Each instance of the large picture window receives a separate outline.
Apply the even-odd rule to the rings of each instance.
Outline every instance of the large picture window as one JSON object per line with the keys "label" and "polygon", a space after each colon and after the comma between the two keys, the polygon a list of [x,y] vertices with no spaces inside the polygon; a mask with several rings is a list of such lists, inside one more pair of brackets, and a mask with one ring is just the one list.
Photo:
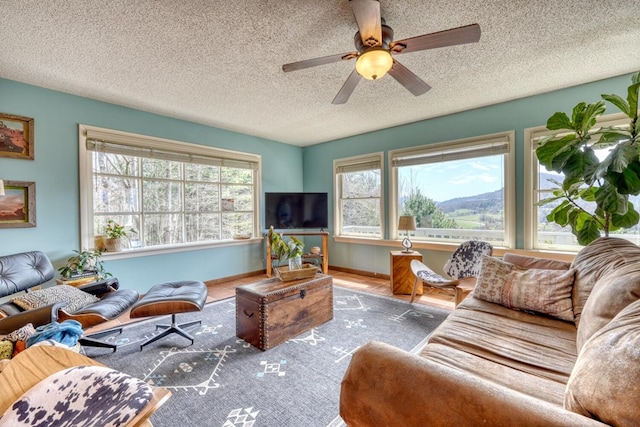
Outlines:
{"label": "large picture window", "polygon": [[84,249],[94,247],[94,237],[103,234],[108,221],[112,220],[129,230],[126,247],[131,249],[180,247],[215,243],[231,239],[237,234],[258,236],[257,200],[260,164],[260,156],[168,140],[85,126],[80,126],[82,241]]}
{"label": "large picture window", "polygon": [[481,137],[435,144],[407,149],[395,150],[389,153],[392,170],[392,195],[391,212],[392,238],[399,239],[401,230],[397,230],[397,218],[402,215],[412,215],[416,217],[417,230],[410,236],[414,241],[459,242],[476,239],[488,241],[497,246],[514,247],[515,219],[513,193],[514,184],[513,155],[513,132],[509,132]]}
{"label": "large picture window", "polygon": [[334,219],[336,235],[375,238],[383,238],[383,206],[382,175],[383,153],[376,153],[368,155],[334,160],[335,198],[335,215]]}
{"label": "large picture window", "polygon": [[[527,232],[524,245],[529,249],[549,250],[578,251],[583,247],[578,243],[569,226],[562,227],[555,223],[547,221],[547,215],[562,202],[560,201],[539,206],[537,202],[552,197],[552,189],[558,187],[553,181],[562,183],[565,176],[554,171],[548,171],[545,167],[540,165],[535,152],[543,139],[558,132],[549,131],[543,126],[525,130],[525,139],[528,145],[526,162],[530,172],[526,183],[527,197],[525,207],[526,216],[525,220]],[[619,114],[614,114],[600,117],[592,131],[596,133],[601,127],[628,126],[628,118]],[[614,231],[609,235],[627,239],[640,245],[640,226],[636,225],[632,228]],[[630,196],[629,201],[633,203],[636,210],[640,211],[640,196]],[[607,149],[595,150],[596,156],[602,160],[609,154]],[[592,211],[595,204],[579,201],[587,211]]]}

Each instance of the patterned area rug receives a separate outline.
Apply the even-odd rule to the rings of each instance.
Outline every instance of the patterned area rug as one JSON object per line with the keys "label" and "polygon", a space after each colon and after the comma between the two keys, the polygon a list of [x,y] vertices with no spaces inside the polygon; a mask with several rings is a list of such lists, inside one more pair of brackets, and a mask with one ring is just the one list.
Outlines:
{"label": "patterned area rug", "polygon": [[431,331],[447,317],[447,311],[334,286],[334,319],[263,353],[235,335],[235,298],[226,299],[206,306],[203,312],[177,315],[178,323],[202,318],[202,324],[187,329],[196,338],[193,347],[188,340],[175,334],[150,344],[140,351],[139,344],[155,333],[155,323],[170,323],[170,316],[155,318],[126,327],[123,333],[110,338],[121,345],[115,354],[97,348],[86,348],[87,355],[108,366],[139,378],[151,384],[171,389],[173,396],[150,418],[155,427],[188,425],[193,426],[249,427],[268,426],[344,426],[338,414],[340,383],[354,351],[361,345],[371,340],[382,341],[409,351],[417,351]]}

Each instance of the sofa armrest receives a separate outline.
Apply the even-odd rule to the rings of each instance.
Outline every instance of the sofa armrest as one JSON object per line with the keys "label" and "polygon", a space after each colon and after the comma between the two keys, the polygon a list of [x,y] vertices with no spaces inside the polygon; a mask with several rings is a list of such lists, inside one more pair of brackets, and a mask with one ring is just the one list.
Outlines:
{"label": "sofa armrest", "polygon": [[492,426],[604,426],[600,422],[563,409],[550,403],[540,400],[464,372],[451,368],[380,342],[369,342],[355,352],[342,381],[340,400],[340,415],[349,427],[386,425],[419,426],[483,425]]}

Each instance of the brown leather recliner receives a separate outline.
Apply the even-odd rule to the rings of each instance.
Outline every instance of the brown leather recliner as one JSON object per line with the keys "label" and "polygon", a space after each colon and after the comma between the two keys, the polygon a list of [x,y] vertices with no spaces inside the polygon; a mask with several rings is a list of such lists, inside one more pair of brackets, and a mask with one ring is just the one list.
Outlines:
{"label": "brown leather recliner", "polygon": [[[84,329],[115,318],[124,312],[138,300],[139,295],[137,291],[130,289],[119,289],[118,279],[112,278],[77,287],[78,289],[96,296],[99,300],[72,313],[65,311],[66,302],[56,302],[43,307],[25,310],[10,300],[0,305],[0,334],[9,333],[29,323],[36,327],[56,321],[63,321],[69,319],[78,320]],[[39,251],[33,251],[4,256],[0,256],[0,298],[7,297],[22,291],[29,292],[35,287],[48,282],[54,277],[54,268],[46,255]],[[80,342],[84,345],[112,348],[115,352],[116,346],[98,340],[97,338],[113,332],[121,332],[121,327],[100,333],[82,337]]]}

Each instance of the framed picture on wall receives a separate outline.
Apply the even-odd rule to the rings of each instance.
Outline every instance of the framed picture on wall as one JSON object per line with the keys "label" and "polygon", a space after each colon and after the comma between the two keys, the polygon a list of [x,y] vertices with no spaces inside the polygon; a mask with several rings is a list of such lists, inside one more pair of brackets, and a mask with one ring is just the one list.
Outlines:
{"label": "framed picture on wall", "polygon": [[18,116],[4,113],[0,113],[0,157],[4,157],[30,160],[34,160],[34,119],[26,117]]}
{"label": "framed picture on wall", "polygon": [[0,228],[23,228],[36,226],[36,195],[35,182],[13,181],[4,181],[5,195],[0,197]]}

